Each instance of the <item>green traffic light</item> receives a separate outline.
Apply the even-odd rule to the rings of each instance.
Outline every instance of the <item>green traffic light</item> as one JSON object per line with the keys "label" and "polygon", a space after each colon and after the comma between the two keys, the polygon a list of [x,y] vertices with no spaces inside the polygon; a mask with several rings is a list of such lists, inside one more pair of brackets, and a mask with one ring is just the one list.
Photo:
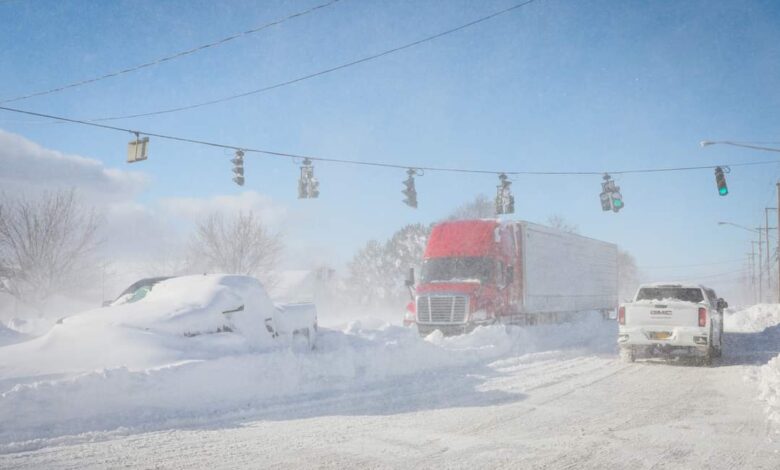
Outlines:
{"label": "green traffic light", "polygon": [[724,186],[719,188],[719,194],[720,196],[724,196],[728,194],[728,188]]}
{"label": "green traffic light", "polygon": [[622,207],[623,205],[623,204],[622,200],[618,199],[614,199],[613,202],[614,206],[617,207]]}

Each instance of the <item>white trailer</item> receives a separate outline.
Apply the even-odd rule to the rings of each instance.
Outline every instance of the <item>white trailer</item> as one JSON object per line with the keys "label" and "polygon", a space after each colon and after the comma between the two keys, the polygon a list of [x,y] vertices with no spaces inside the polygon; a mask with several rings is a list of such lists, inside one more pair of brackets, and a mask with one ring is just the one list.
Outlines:
{"label": "white trailer", "polygon": [[520,260],[522,268],[522,300],[519,310],[521,314],[547,317],[597,309],[607,315],[615,311],[618,303],[618,250],[616,245],[606,242],[524,221],[516,222],[520,238]]}

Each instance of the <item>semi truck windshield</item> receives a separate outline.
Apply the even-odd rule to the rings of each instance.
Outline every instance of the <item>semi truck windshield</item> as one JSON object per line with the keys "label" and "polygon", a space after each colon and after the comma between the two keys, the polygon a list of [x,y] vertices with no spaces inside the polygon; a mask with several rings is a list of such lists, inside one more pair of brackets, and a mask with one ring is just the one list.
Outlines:
{"label": "semi truck windshield", "polygon": [[430,259],[425,261],[422,268],[421,279],[422,282],[431,282],[472,280],[476,279],[483,283],[487,283],[491,281],[493,271],[494,263],[493,259],[481,257],[448,257]]}

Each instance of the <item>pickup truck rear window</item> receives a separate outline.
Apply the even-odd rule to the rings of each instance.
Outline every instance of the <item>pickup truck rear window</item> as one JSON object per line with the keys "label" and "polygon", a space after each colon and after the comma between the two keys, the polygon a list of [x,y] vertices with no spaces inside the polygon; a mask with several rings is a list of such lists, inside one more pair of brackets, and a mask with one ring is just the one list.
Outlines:
{"label": "pickup truck rear window", "polygon": [[672,299],[682,301],[697,303],[702,302],[704,299],[701,289],[695,288],[657,287],[659,288],[644,288],[640,289],[636,300],[659,300]]}

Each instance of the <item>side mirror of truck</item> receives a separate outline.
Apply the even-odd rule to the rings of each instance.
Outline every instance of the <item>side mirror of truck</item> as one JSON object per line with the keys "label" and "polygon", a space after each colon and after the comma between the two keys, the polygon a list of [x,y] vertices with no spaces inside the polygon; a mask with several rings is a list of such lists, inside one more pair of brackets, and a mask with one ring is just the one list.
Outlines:
{"label": "side mirror of truck", "polygon": [[414,286],[415,284],[415,277],[414,268],[409,268],[409,271],[407,279],[405,281],[405,286],[410,288]]}
{"label": "side mirror of truck", "polygon": [[509,284],[513,283],[514,279],[514,266],[509,264],[506,268],[506,280],[507,284]]}
{"label": "side mirror of truck", "polygon": [[717,301],[717,307],[720,311],[721,310],[728,308],[728,304],[723,298],[719,298]]}

